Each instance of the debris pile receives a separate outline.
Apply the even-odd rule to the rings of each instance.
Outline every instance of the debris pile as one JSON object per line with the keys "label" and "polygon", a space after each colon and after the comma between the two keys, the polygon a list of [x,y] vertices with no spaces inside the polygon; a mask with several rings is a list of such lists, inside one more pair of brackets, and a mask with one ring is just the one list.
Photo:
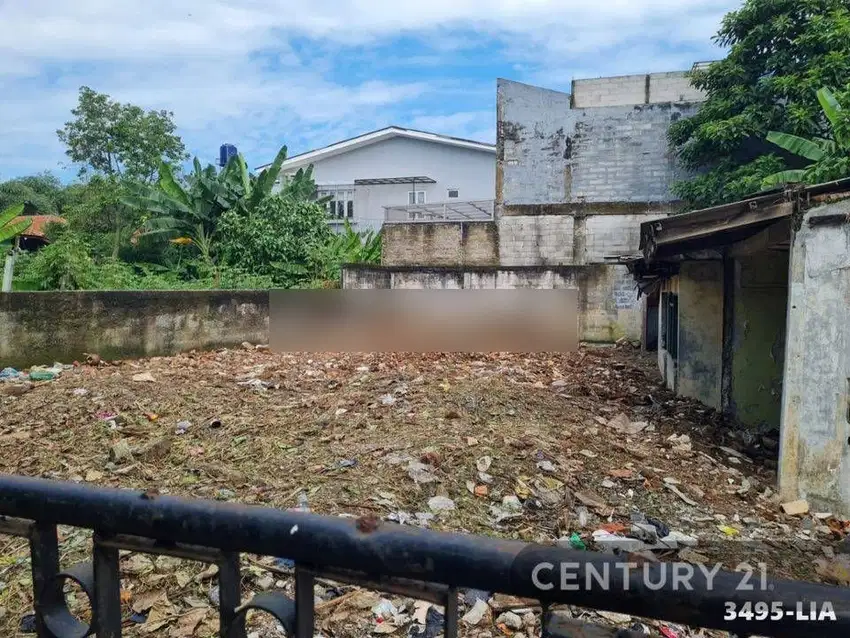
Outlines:
{"label": "debris pile", "polygon": [[[566,355],[275,354],[255,346],[107,364],[94,354],[82,365],[54,367],[51,382],[36,380],[44,370],[0,371],[0,471],[217,500],[261,504],[353,518],[368,528],[383,522],[488,535],[626,555],[641,561],[682,560],[695,563],[767,564],[769,577],[799,578],[848,585],[849,522],[804,502],[782,503],[774,492],[777,442],[775,433],[748,433],[701,404],[673,395],[658,383],[654,362],[626,343],[616,348],[584,348]],[[216,633],[217,571],[202,564],[128,553],[121,560],[126,635],[207,636]],[[432,604],[321,580],[315,591],[318,629],[327,637],[386,633],[401,636],[436,636],[441,632],[444,610]],[[540,636],[541,613],[537,602],[470,590],[463,593],[461,633],[467,636]],[[26,540],[5,545],[0,573],[0,636],[28,628],[32,597]],[[243,599],[264,591],[292,592],[292,560],[243,555]],[[588,622],[685,638],[691,630],[616,614],[565,607],[556,609],[555,621],[567,626]],[[89,557],[89,533],[62,528],[62,550],[68,564]],[[257,636],[276,636],[271,626],[252,627]],[[23,393],[4,391],[28,383]]]}

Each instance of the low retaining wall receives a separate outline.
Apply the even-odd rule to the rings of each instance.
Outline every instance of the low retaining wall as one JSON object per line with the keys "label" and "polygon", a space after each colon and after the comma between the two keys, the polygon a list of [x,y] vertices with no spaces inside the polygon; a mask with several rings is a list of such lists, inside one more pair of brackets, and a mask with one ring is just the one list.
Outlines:
{"label": "low retaining wall", "polygon": [[548,289],[578,288],[580,340],[591,342],[612,342],[624,336],[634,340],[640,340],[642,304],[638,299],[633,280],[624,266],[600,264],[573,266],[483,266],[479,267],[437,266],[372,266],[353,264],[343,266],[343,289],[513,289],[517,288]]}
{"label": "low retaining wall", "polygon": [[17,292],[0,294],[0,368],[8,366],[21,368],[36,364],[65,363],[81,359],[85,353],[96,353],[106,359],[117,359],[172,354],[183,351],[233,346],[243,342],[268,343],[269,327],[269,291],[79,291],[75,292]]}

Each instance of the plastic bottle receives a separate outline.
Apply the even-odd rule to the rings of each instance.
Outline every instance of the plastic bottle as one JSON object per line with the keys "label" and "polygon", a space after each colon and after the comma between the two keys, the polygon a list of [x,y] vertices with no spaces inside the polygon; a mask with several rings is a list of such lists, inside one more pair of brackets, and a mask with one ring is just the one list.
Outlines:
{"label": "plastic bottle", "polygon": [[307,493],[303,491],[298,496],[297,504],[295,510],[303,512],[311,512],[309,505]]}

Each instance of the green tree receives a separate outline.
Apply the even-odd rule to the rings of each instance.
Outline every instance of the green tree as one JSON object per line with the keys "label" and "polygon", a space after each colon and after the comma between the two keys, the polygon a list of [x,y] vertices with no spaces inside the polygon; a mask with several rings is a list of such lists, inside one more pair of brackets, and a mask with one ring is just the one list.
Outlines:
{"label": "green tree", "polygon": [[322,203],[281,195],[273,195],[264,199],[256,208],[243,212],[233,209],[223,214],[220,225],[221,239],[220,252],[222,263],[253,274],[271,277],[280,286],[289,288],[306,286],[313,278],[313,258],[317,247],[325,244],[332,235],[328,225],[326,208]]}
{"label": "green tree", "polygon": [[165,110],[145,110],[135,105],[118,103],[106,95],[84,86],[79,89],[79,101],[77,107],[71,111],[74,118],[57,131],[58,138],[67,146],[66,153],[73,162],[81,164],[81,176],[92,172],[115,178],[124,177],[145,182],[152,182],[161,161],[179,163],[188,157],[182,139],[175,133],[176,127],[173,121],[173,113]]}
{"label": "green tree", "polygon": [[741,8],[726,15],[714,40],[720,46],[729,47],[728,56],[691,75],[693,84],[707,93],[707,99],[694,117],[678,121],[670,128],[670,139],[685,167],[699,173],[695,178],[675,184],[673,191],[693,207],[708,206],[738,199],[758,190],[764,178],[783,168],[783,158],[775,153],[778,149],[764,141],[768,131],[779,130],[803,137],[825,137],[829,123],[823,118],[815,94],[823,86],[845,87],[850,81],[850,8],[846,0],[746,0]]}
{"label": "green tree", "polygon": [[821,88],[816,94],[831,128],[828,138],[807,139],[791,134],[772,131],[767,136],[767,140],[795,155],[811,161],[805,168],[779,171],[766,177],[763,182],[765,189],[788,183],[800,183],[813,184],[836,180],[850,176],[850,129],[847,115],[841,104],[833,92],[826,88]]}
{"label": "green tree", "polygon": [[24,215],[46,214],[57,215],[63,215],[65,200],[65,189],[58,178],[48,172],[41,174],[17,178],[0,183],[0,210],[22,203],[24,204]]}
{"label": "green tree", "polygon": [[[226,212],[233,211],[237,217],[244,216],[257,209],[261,202],[271,194],[287,152],[284,145],[269,169],[256,176],[249,174],[245,160],[241,155],[231,158],[222,171],[218,173],[212,164],[203,169],[198,159],[194,159],[194,171],[184,184],[175,176],[170,166],[164,162],[160,165],[158,181],[154,187],[138,186],[131,188],[131,194],[122,198],[122,202],[143,212],[147,217],[143,227],[145,234],[165,236],[176,244],[191,244],[197,249],[204,264],[218,281],[217,250],[219,237],[219,221]],[[292,198],[309,190],[316,192],[310,171],[301,171],[284,188],[281,196]]]}

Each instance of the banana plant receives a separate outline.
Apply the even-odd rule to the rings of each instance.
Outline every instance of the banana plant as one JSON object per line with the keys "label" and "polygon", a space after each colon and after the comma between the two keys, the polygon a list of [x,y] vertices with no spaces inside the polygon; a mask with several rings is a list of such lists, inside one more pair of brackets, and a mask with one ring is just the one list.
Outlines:
{"label": "banana plant", "polygon": [[13,239],[28,229],[32,225],[32,220],[23,220],[13,223],[14,219],[23,215],[25,207],[24,203],[11,206],[0,213],[0,246],[5,245],[9,245]]}
{"label": "banana plant", "polygon": [[793,154],[812,161],[805,168],[780,171],[766,177],[762,183],[763,188],[770,188],[784,184],[795,183],[814,183],[834,180],[850,176],[850,140],[847,133],[846,124],[847,116],[833,92],[827,88],[821,88],[817,93],[818,100],[830,126],[833,139],[823,138],[808,139],[786,133],[773,131],[769,132],[766,139],[770,142]]}

